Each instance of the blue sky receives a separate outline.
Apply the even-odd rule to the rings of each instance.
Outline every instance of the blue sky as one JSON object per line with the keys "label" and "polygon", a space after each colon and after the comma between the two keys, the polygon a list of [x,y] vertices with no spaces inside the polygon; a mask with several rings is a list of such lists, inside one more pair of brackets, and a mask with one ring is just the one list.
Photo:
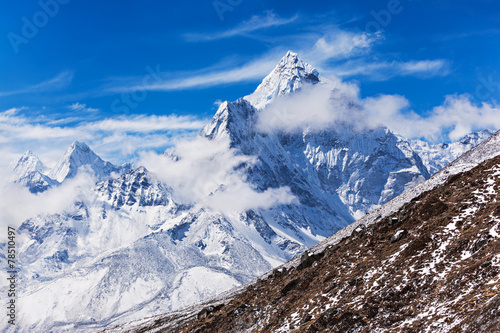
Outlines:
{"label": "blue sky", "polygon": [[[461,0],[317,1],[265,1],[231,0],[186,2],[138,1],[105,1],[44,0],[31,3],[9,2],[0,15],[0,127],[1,152],[5,161],[30,148],[52,162],[74,140],[88,141],[96,152],[115,162],[122,162],[142,149],[162,150],[180,137],[192,136],[215,111],[217,101],[233,100],[251,93],[289,49],[296,51],[303,60],[312,64],[325,76],[336,76],[359,86],[361,99],[373,100],[382,96],[396,96],[398,112],[432,118],[434,113],[459,107],[463,114],[488,115],[469,129],[477,130],[494,117],[500,97],[500,15],[500,4],[493,0],[465,1]],[[469,121],[465,115],[461,121]]]}

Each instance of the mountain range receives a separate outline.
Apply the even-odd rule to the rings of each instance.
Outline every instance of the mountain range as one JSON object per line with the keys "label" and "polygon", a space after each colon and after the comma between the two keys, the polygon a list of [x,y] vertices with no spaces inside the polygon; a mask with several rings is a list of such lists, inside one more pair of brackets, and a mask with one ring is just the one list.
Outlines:
{"label": "mountain range", "polygon": [[425,182],[408,191],[302,254],[248,284],[205,303],[171,313],[151,317],[105,330],[105,332],[308,332],[421,332],[437,333],[460,332],[497,332],[500,327],[499,305],[500,300],[500,206],[497,199],[500,192],[500,131],[494,136],[453,162]]}
{"label": "mountain range", "polygon": [[[406,139],[381,125],[361,128],[342,121],[320,129],[307,127],[298,131],[264,131],[259,124],[263,113],[282,100],[316,86],[331,87],[331,83],[292,52],[288,53],[252,94],[234,102],[223,102],[212,119],[199,134],[199,138],[215,144],[229,143],[228,148],[244,158],[234,170],[256,194],[274,194],[279,189],[288,189],[294,200],[279,201],[271,206],[237,210],[221,210],[203,201],[195,202],[180,197],[172,184],[165,183],[161,174],[152,172],[142,166],[116,166],[101,159],[86,144],[75,142],[50,171],[31,151],[24,154],[13,166],[13,181],[28,187],[32,194],[53,191],[80,172],[89,172],[98,182],[89,190],[78,194],[71,206],[57,214],[35,216],[22,223],[18,230],[21,270],[19,280],[23,310],[19,315],[19,325],[7,331],[87,331],[182,308],[210,298],[222,292],[246,283],[291,259],[362,217],[430,178],[432,174],[492,134],[488,131],[473,133],[456,143],[436,145]],[[339,107],[356,110],[361,107],[333,87],[332,101]],[[208,196],[216,196],[228,190],[232,184],[222,179]],[[174,163],[181,158],[169,151],[164,156]],[[278,124],[287,121],[286,112],[275,119]]]}
{"label": "mountain range", "polygon": [[130,170],[131,165],[127,164],[118,167],[108,162],[104,161],[98,156],[84,143],[75,141],[68,149],[53,168],[47,168],[39,158],[29,150],[14,163],[10,166],[13,170],[12,181],[20,183],[29,188],[32,193],[38,193],[43,192],[60,184],[67,180],[75,177],[81,168],[87,168],[87,171],[99,179],[110,177],[114,174],[120,174]]}

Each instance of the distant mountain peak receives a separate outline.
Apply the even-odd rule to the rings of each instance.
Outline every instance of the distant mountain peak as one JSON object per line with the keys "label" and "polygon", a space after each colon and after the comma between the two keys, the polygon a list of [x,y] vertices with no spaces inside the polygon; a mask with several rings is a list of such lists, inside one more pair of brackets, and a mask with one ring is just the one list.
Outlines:
{"label": "distant mountain peak", "polygon": [[22,158],[26,158],[32,156],[34,156],[34,153],[30,150],[29,149],[20,157]]}
{"label": "distant mountain peak", "polygon": [[30,159],[37,159],[38,161],[38,157],[30,150],[27,150],[18,160],[18,162],[22,162],[26,161]]}
{"label": "distant mountain peak", "polygon": [[481,131],[471,133],[463,137],[459,142],[463,144],[473,144],[474,146],[478,144],[495,133],[494,132],[488,129],[486,129]]}
{"label": "distant mountain peak", "polygon": [[74,141],[68,150],[75,151],[75,150],[78,151],[91,152],[91,150],[88,145],[82,142],[76,141]]}
{"label": "distant mountain peak", "polygon": [[16,183],[19,183],[29,188],[32,193],[42,192],[58,183],[46,176],[47,168],[38,157],[30,150],[28,150],[15,162],[11,165],[13,172],[11,180]]}
{"label": "distant mountain peak", "polygon": [[41,161],[31,150],[27,150],[13,165],[14,174],[18,178],[22,178],[33,172],[37,172],[44,173],[47,169],[46,167]]}
{"label": "distant mountain peak", "polygon": [[62,182],[66,179],[75,177],[80,167],[89,166],[99,179],[109,176],[113,172],[117,172],[119,168],[108,162],[103,161],[100,157],[91,150],[87,144],[75,140],[64,155],[50,172],[49,176],[59,182]]}
{"label": "distant mountain peak", "polygon": [[66,159],[77,158],[87,155],[89,157],[85,157],[85,159],[98,160],[102,160],[88,145],[82,142],[76,141],[74,141],[70,147],[67,150],[63,158],[63,160],[66,156]]}
{"label": "distant mountain peak", "polygon": [[479,132],[475,132],[468,134],[459,140],[454,142],[447,143],[431,144],[425,141],[419,140],[411,140],[411,148],[421,157],[424,164],[432,175],[437,172],[457,158],[465,153],[485,140],[495,133],[492,131],[487,129]]}
{"label": "distant mountain peak", "polygon": [[312,66],[299,59],[298,54],[288,50],[286,55],[282,58],[272,72],[269,74],[252,94],[245,97],[245,99],[258,109],[262,109],[278,97],[285,96],[301,89],[304,85],[311,84],[316,84],[320,82],[319,72]]}

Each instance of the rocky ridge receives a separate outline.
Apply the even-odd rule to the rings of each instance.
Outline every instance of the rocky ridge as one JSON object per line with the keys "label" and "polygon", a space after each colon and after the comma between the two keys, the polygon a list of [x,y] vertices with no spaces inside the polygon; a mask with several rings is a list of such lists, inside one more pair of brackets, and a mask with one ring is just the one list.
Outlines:
{"label": "rocky ridge", "polygon": [[108,331],[141,332],[157,331],[168,332],[320,332],[327,331],[360,332],[386,331],[395,332],[495,332],[500,329],[499,297],[500,279],[500,204],[497,199],[500,191],[500,132],[496,134],[454,162],[428,181],[407,192],[296,258],[244,286],[204,304],[169,314],[145,319],[141,322],[128,324]]}

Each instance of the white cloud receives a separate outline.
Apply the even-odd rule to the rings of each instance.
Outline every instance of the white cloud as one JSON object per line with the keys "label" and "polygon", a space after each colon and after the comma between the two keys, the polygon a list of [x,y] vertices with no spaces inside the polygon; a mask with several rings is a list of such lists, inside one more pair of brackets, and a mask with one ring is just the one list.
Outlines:
{"label": "white cloud", "polygon": [[39,214],[52,214],[59,213],[73,204],[75,198],[82,197],[90,193],[91,187],[95,184],[95,180],[89,173],[83,172],[79,172],[75,178],[69,180],[57,188],[51,189],[43,193],[33,194],[24,186],[10,182],[9,171],[7,168],[0,168],[0,225],[4,230],[7,225],[12,226],[17,228],[22,222]]}
{"label": "white cloud", "polygon": [[4,97],[8,96],[25,94],[32,93],[37,93],[50,91],[57,90],[64,88],[70,85],[73,79],[73,72],[65,71],[52,78],[37,84],[33,85],[20,89],[8,91],[0,91],[0,97]]}
{"label": "white cloud", "polygon": [[439,76],[445,76],[449,74],[450,65],[448,61],[443,59],[425,60],[403,62],[397,61],[387,62],[389,61],[368,61],[367,59],[361,58],[362,59],[351,60],[341,64],[330,67],[327,71],[337,76],[342,77],[362,76],[369,80],[378,81],[385,81],[398,76],[413,76],[423,78],[427,78]]}
{"label": "white cloud", "polygon": [[88,107],[86,104],[77,102],[72,104],[67,108],[69,109],[76,112],[96,112],[100,109]]}
{"label": "white cloud", "polygon": [[376,41],[381,38],[380,34],[357,33],[335,29],[334,31],[330,32],[326,35],[319,38],[314,45],[311,52],[309,48],[302,51],[311,59],[312,59],[320,65],[327,60],[347,58],[361,53],[365,51],[369,51]]}
{"label": "white cloud", "polygon": [[500,130],[500,106],[486,103],[478,105],[472,104],[470,96],[466,95],[455,95],[447,96],[443,104],[434,108],[422,116],[411,110],[409,101],[405,97],[392,95],[383,95],[376,97],[368,98],[363,101],[364,108],[368,114],[369,120],[373,122],[376,121],[384,124],[396,132],[408,138],[419,138],[424,137],[431,141],[436,141],[449,139],[452,140],[457,140],[471,132],[485,129]]}
{"label": "white cloud", "polygon": [[139,133],[143,132],[146,133],[158,131],[177,130],[196,130],[202,128],[206,122],[190,116],[158,116],[154,115],[150,116],[136,115],[138,116],[122,117],[102,120],[90,124],[84,125],[84,129],[107,131],[121,131]]}
{"label": "white cloud", "polygon": [[[144,84],[143,80],[125,85],[121,85],[122,79],[116,81],[111,88],[104,88],[109,93],[128,93],[138,91],[173,91],[204,88],[262,79],[275,67],[279,60],[279,56],[273,52],[272,54],[268,54],[253,61],[245,63],[242,65],[236,65],[229,63],[225,66],[211,66],[216,69],[202,70],[195,72],[182,75],[176,74],[175,75],[169,74],[162,75],[165,79],[155,83],[149,84]],[[280,52],[281,56],[285,54]]]}
{"label": "white cloud", "polygon": [[119,118],[98,120],[90,122],[80,122],[73,126],[63,126],[64,120],[39,122],[20,113],[20,109],[11,109],[0,113],[0,165],[7,165],[28,149],[34,151],[49,166],[54,163],[73,141],[77,140],[86,142],[102,157],[116,163],[121,163],[134,158],[140,150],[157,149],[164,149],[172,145],[175,141],[174,137],[193,136],[202,128],[206,121],[194,117],[184,116],[124,116]]}
{"label": "white cloud", "polygon": [[451,140],[457,140],[472,132],[487,129],[500,129],[500,105],[484,103],[476,106],[468,95],[457,95],[447,96],[443,104],[433,108],[422,115],[412,110],[410,102],[403,96],[397,95],[384,95],[359,99],[359,87],[354,84],[347,84],[335,78],[332,85],[317,85],[305,88],[294,95],[281,98],[260,112],[258,120],[258,128],[265,133],[276,131],[293,132],[308,131],[318,131],[330,129],[337,125],[345,126],[349,125],[355,130],[385,126],[409,139],[424,138],[431,142],[441,142]]}
{"label": "white cloud", "polygon": [[429,76],[442,76],[448,74],[448,69],[449,65],[447,61],[442,59],[435,60],[429,60],[413,61],[398,63],[398,66],[400,70],[402,75],[406,75],[419,74]]}
{"label": "white cloud", "polygon": [[358,99],[359,89],[356,85],[343,83],[339,80],[335,80],[330,84],[323,84],[305,87],[300,91],[293,95],[284,97],[277,100],[259,113],[258,124],[259,130],[265,133],[276,131],[291,132],[299,132],[307,129],[310,131],[318,131],[330,128],[335,124],[341,122],[349,122],[356,123],[355,119],[361,116],[359,109],[354,106]]}
{"label": "white cloud", "polygon": [[248,36],[249,33],[267,28],[281,26],[289,24],[297,20],[298,16],[294,16],[289,18],[281,18],[271,11],[267,11],[264,15],[259,16],[259,15],[252,16],[249,20],[245,21],[231,29],[212,33],[191,33],[183,35],[187,41],[195,42],[204,41],[209,41],[229,38],[237,36]]}
{"label": "white cloud", "polygon": [[243,170],[255,162],[254,158],[240,154],[229,146],[229,140],[209,140],[202,137],[198,137],[192,140],[185,140],[181,141],[169,151],[169,155],[159,155],[149,152],[143,154],[139,164],[143,165],[158,176],[160,180],[172,187],[177,198],[181,198],[187,203],[199,203],[224,212],[239,212],[251,209],[266,209],[278,204],[287,204],[296,201],[289,188],[270,189],[261,193],[257,192],[246,180]]}

